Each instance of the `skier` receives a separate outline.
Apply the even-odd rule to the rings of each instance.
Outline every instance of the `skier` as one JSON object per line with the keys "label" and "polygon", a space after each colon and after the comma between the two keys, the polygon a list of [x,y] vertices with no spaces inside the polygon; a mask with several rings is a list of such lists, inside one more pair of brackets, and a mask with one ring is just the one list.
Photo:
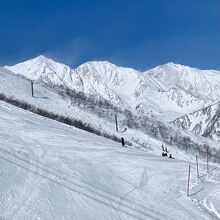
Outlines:
{"label": "skier", "polygon": [[125,142],[123,136],[121,139],[122,146],[124,147],[125,146]]}

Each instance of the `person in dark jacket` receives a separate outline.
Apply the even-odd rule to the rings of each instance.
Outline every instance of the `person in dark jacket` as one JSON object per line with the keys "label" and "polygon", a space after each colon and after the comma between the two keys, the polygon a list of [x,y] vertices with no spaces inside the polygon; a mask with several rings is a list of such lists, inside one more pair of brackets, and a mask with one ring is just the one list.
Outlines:
{"label": "person in dark jacket", "polygon": [[122,146],[124,147],[125,146],[125,142],[123,136],[121,139]]}
{"label": "person in dark jacket", "polygon": [[167,152],[162,152],[162,156],[165,157],[167,157],[167,155],[168,157]]}

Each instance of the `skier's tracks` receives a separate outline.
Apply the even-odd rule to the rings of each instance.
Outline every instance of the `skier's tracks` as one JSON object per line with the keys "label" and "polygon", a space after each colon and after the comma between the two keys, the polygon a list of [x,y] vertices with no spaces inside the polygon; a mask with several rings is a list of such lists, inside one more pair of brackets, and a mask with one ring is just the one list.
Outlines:
{"label": "skier's tracks", "polygon": [[134,219],[141,220],[150,219],[154,220],[165,219],[166,216],[153,209],[152,209],[150,214],[145,211],[149,211],[149,207],[144,206],[126,198],[125,196],[123,199],[123,203],[121,203],[121,197],[111,192],[105,190],[90,183],[85,182],[63,173],[61,174],[55,169],[51,167],[45,169],[46,165],[39,162],[37,163],[26,159],[21,156],[18,156],[17,154],[2,148],[0,148],[1,153],[0,158],[5,161],[16,166],[50,181],[56,184],[74,192],[87,198],[93,200],[114,210],[125,215],[129,216]]}

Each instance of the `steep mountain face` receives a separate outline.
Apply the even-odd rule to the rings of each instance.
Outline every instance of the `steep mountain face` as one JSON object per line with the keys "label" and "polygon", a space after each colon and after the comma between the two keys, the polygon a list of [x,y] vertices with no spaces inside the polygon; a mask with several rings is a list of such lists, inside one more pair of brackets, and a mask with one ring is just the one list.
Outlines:
{"label": "steep mountain face", "polygon": [[152,76],[170,88],[176,88],[181,89],[194,96],[198,98],[202,98],[208,100],[214,101],[219,100],[220,92],[220,72],[213,70],[201,70],[181,65],[179,64],[170,63],[159,66],[144,73],[147,75],[151,75]]}
{"label": "steep mountain face", "polygon": [[134,104],[135,105],[137,101],[136,100],[144,90],[144,89],[148,87],[152,89],[158,89],[162,87],[160,83],[158,84],[154,82],[156,80],[152,80],[146,78],[139,72],[133,69],[120,67],[106,61],[92,62],[88,62],[80,66],[74,70],[67,66],[63,64],[55,62],[54,61],[43,56],[40,56],[34,59],[9,67],[8,65],[6,68],[11,71],[17,74],[22,75],[29,79],[37,81],[41,81],[48,84],[55,85],[63,85],[68,88],[77,90],[82,92],[88,95],[100,96],[105,99],[114,103],[119,103],[122,98],[124,103]]}
{"label": "steep mountain face", "polygon": [[189,130],[197,134],[202,136],[211,138],[215,140],[220,140],[220,104],[219,102],[204,108],[187,115],[185,115],[173,121],[173,125],[174,124],[184,129]]}
{"label": "steep mountain face", "polygon": [[103,88],[103,86],[107,88],[111,93],[116,93],[122,102],[131,107],[135,109],[144,96],[149,96],[149,91],[158,91],[163,89],[163,84],[157,82],[154,78],[150,77],[146,77],[141,73],[131,68],[119,67],[113,64],[106,61],[101,61],[97,62],[89,62],[82,65],[75,69],[75,72],[82,78],[84,83],[84,87],[91,87],[95,89],[101,96],[105,98],[107,92]]}
{"label": "steep mountain face", "polygon": [[108,100],[118,103],[120,100],[114,91],[109,91],[106,85],[99,83],[99,79],[95,75],[91,75],[89,80],[86,78],[89,78],[85,75],[80,76],[77,71],[61,63],[56,62],[41,55],[41,56],[37,57],[34,59],[23,62],[11,67],[7,66],[5,68],[17,74],[24,76],[29,79],[33,80],[37,82],[43,82],[50,85],[56,85],[63,86],[68,89],[82,92],[88,95],[100,96]]}
{"label": "steep mountain face", "polygon": [[60,85],[71,90],[83,92],[84,94],[98,98],[100,97],[112,103],[120,106],[124,106],[142,114],[153,114],[167,121],[172,120],[182,115],[199,109],[207,104],[208,99],[210,103],[217,98],[220,79],[216,71],[203,71],[180,65],[171,63],[160,66],[143,73],[130,68],[119,67],[106,61],[100,61],[88,62],[75,69],[72,69],[65,65],[54,61],[43,56],[37,58],[6,68],[15,73],[24,76],[29,79],[48,84],[51,86],[56,85]]}
{"label": "steep mountain face", "polygon": [[71,68],[63,64],[56,62],[41,55],[41,56],[38,57],[34,59],[30,60],[17,64],[14,66],[6,66],[5,68],[19,75],[21,75],[31,80],[37,81],[38,82],[42,82],[53,85],[62,85],[68,88],[73,89],[82,90],[82,81],[80,77],[76,74],[74,72]]}
{"label": "steep mountain face", "polygon": [[[201,95],[199,97],[184,89],[164,82],[153,75],[136,71],[133,69],[120,67],[105,61],[103,62],[89,62],[82,65],[75,70],[84,82],[95,87],[100,95],[102,92],[101,86],[104,85],[111,91],[115,92],[122,102],[141,113],[152,113],[163,118],[174,118],[178,116],[195,110],[200,108],[206,104],[207,99]],[[103,93],[101,97],[105,97]]]}
{"label": "steep mountain face", "polygon": [[[92,93],[94,94],[95,92],[105,99],[114,103],[119,103],[115,99],[117,96],[120,101],[121,99],[121,103],[125,103],[130,105],[133,102],[135,102],[135,97],[136,87],[142,84],[143,82],[141,74],[134,69],[119,67],[113,64],[106,61],[101,61],[97,62],[88,62],[82,65],[75,69],[75,72],[82,78],[84,85],[84,89],[89,88],[93,90]],[[111,97],[111,94],[116,94],[116,95]]]}

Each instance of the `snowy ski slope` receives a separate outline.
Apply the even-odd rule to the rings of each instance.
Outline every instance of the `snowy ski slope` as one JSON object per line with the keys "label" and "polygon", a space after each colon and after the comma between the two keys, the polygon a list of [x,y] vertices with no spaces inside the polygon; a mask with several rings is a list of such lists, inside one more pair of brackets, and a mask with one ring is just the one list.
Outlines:
{"label": "snowy ski slope", "polygon": [[220,168],[215,165],[211,165],[209,175],[205,175],[205,165],[200,166],[201,180],[196,182],[195,164],[192,164],[192,176],[190,198],[186,196],[187,170],[190,162],[182,159],[171,160],[132,148],[123,148],[117,143],[92,134],[39,116],[4,103],[0,101],[0,219],[18,219],[22,220],[29,219],[58,219],[101,220],[133,219],[144,220],[148,219],[153,220],[200,219],[220,219]]}

